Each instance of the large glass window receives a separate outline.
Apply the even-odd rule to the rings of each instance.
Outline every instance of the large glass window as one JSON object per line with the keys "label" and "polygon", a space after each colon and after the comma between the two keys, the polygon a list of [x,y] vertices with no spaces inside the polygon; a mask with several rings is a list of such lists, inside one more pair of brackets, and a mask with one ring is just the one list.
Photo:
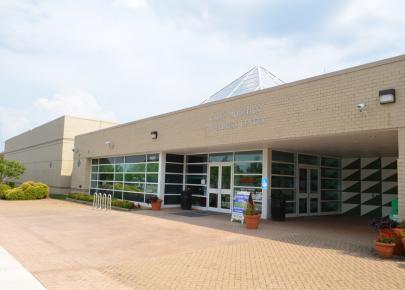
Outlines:
{"label": "large glass window", "polygon": [[262,164],[263,156],[262,151],[244,151],[240,152],[235,152],[234,157],[235,162],[234,165],[234,192],[239,191],[247,191],[252,192],[253,198],[255,205],[256,209],[260,212],[262,211],[262,192],[261,188],[262,184]]}
{"label": "large glass window", "polygon": [[[192,194],[192,199],[193,205],[206,207],[207,184],[208,176],[207,177],[208,168],[207,164],[208,160],[214,160],[211,156],[209,158],[207,154],[197,154],[195,155],[188,155],[186,158],[187,161],[186,170],[185,186],[187,190],[191,190]],[[224,154],[218,154],[214,159],[219,160],[228,158],[226,153]]]}
{"label": "large glass window", "polygon": [[244,151],[240,152],[236,152],[235,155],[235,161],[262,161],[262,151]]}
{"label": "large glass window", "polygon": [[180,195],[183,190],[184,174],[184,155],[176,154],[166,154],[166,165],[165,163],[166,171],[165,176],[164,199],[164,203],[169,205],[178,204],[180,201]]}
{"label": "large glass window", "polygon": [[[320,212],[331,213],[338,212],[341,200],[340,187],[340,160],[332,157],[323,157],[312,155],[276,151],[272,151],[272,169],[271,192],[272,198],[284,198],[286,202],[286,212],[292,214],[296,214],[297,210],[306,211],[306,198],[298,199],[296,193],[298,190],[302,193],[307,191],[306,178],[307,174],[300,174],[300,177],[306,177],[300,181],[300,188],[296,188],[296,169],[299,164],[314,166],[312,170],[303,168],[299,170],[310,170],[316,174],[311,174],[310,183],[310,189],[312,193],[320,192]],[[315,168],[320,168],[320,184],[318,184],[318,169]],[[309,203],[311,208],[316,203]],[[314,207],[314,213],[318,209]],[[317,189],[320,185],[320,190]]]}
{"label": "large glass window", "polygon": [[261,174],[262,172],[262,162],[236,162],[235,165],[235,173],[238,174]]}
{"label": "large glass window", "polygon": [[271,199],[274,201],[281,199],[286,200],[286,214],[292,214],[296,213],[296,202],[295,171],[295,154],[293,153],[277,151],[272,151],[272,164],[271,168],[272,173],[271,182]]}
{"label": "large glass window", "polygon": [[110,194],[115,198],[141,202],[146,202],[146,194],[157,194],[158,190],[159,154],[148,154],[146,155],[136,155],[132,156],[96,159],[92,159],[91,186],[90,192],[93,194],[96,192]]}
{"label": "large glass window", "polygon": [[209,155],[209,162],[232,162],[233,160],[233,153],[214,153]]}

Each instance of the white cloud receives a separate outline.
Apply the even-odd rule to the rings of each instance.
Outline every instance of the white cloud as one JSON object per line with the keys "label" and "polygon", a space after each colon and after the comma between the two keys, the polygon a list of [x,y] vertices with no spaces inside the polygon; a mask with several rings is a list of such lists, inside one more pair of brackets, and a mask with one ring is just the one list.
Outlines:
{"label": "white cloud", "polygon": [[48,116],[53,116],[57,117],[63,115],[69,115],[81,117],[93,118],[105,120],[115,120],[115,116],[112,112],[104,111],[94,96],[86,92],[77,91],[73,91],[57,95],[51,98],[41,98],[36,101],[35,105],[40,111],[44,113]]}
{"label": "white cloud", "polygon": [[115,5],[120,6],[120,5],[128,7],[132,9],[139,10],[147,7],[147,3],[146,0],[113,0],[113,5]]}
{"label": "white cloud", "polygon": [[[49,98],[41,98],[23,108],[15,108],[7,106],[0,106],[0,139],[2,143],[9,138],[56,118],[65,115],[112,121],[116,120],[115,114],[108,110],[103,109],[94,96],[87,92],[77,91],[71,91],[62,93]],[[0,144],[0,151],[3,150],[3,144]]]}
{"label": "white cloud", "polygon": [[28,116],[24,114],[24,111],[10,107],[0,106],[0,152],[3,150],[4,142],[7,138],[11,137],[19,133],[29,127],[30,121]]}
{"label": "white cloud", "polygon": [[[317,23],[319,35],[312,35],[312,31],[302,31],[300,35],[263,33],[249,35],[250,28],[239,32],[238,27],[245,25],[230,10],[220,11],[215,8],[237,8],[246,18],[255,19],[256,7],[272,9],[262,3],[283,1],[268,1],[242,2],[226,1],[204,2],[180,1],[176,4],[141,0],[80,1],[73,4],[69,1],[7,1],[0,1],[0,94],[15,100],[0,108],[4,111],[10,110],[8,120],[16,124],[16,129],[1,129],[0,135],[20,132],[22,127],[34,126],[63,114],[78,114],[86,117],[116,119],[123,122],[198,104],[255,65],[261,64],[286,82],[401,53],[405,43],[405,23],[401,14],[405,9],[401,1],[388,0],[384,1],[351,1],[324,22]],[[29,114],[18,114],[25,111],[22,107],[28,98],[38,114],[29,109]],[[229,17],[238,24],[236,29],[226,30]],[[23,116],[21,122],[13,121],[16,116]],[[278,26],[277,20],[264,25]],[[2,127],[7,126],[4,116]],[[78,88],[73,93],[69,88]]]}

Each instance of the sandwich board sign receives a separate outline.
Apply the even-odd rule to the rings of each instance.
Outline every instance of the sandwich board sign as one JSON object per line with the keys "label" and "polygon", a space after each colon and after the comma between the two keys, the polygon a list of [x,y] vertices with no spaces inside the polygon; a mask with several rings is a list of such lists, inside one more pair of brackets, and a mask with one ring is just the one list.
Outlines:
{"label": "sandwich board sign", "polygon": [[249,201],[250,192],[246,191],[237,191],[236,193],[235,191],[232,209],[231,222],[235,221],[239,221],[244,224],[244,212]]}

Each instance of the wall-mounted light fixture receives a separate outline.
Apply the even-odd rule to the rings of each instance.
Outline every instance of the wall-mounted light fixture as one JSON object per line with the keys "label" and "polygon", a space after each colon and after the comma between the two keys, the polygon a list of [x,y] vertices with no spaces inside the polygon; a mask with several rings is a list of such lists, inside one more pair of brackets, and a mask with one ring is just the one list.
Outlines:
{"label": "wall-mounted light fixture", "polygon": [[380,104],[394,103],[395,101],[395,89],[386,89],[388,90],[383,90],[379,91],[379,98]]}
{"label": "wall-mounted light fixture", "polygon": [[153,140],[157,139],[158,135],[158,132],[157,131],[154,131],[150,132],[151,137]]}

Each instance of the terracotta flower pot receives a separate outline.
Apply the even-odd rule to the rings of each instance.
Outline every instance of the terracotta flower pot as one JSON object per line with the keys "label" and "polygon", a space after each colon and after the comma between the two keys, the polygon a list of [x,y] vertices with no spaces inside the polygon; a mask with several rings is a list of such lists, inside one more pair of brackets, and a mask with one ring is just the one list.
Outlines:
{"label": "terracotta flower pot", "polygon": [[244,221],[247,229],[257,229],[260,221],[260,215],[258,214],[254,215],[244,215]]}
{"label": "terracotta flower pot", "polygon": [[401,240],[402,236],[402,233],[404,229],[400,228],[393,228],[392,230],[397,237],[397,242],[395,243],[396,245],[394,249],[394,254],[397,255],[405,255],[405,247],[402,242]]}
{"label": "terracotta flower pot", "polygon": [[379,242],[375,241],[375,249],[380,257],[385,258],[391,258],[394,252],[395,244],[395,243],[390,244],[384,243]]}
{"label": "terracotta flower pot", "polygon": [[151,202],[152,210],[160,210],[161,208],[161,206],[162,200],[157,200],[159,201]]}

